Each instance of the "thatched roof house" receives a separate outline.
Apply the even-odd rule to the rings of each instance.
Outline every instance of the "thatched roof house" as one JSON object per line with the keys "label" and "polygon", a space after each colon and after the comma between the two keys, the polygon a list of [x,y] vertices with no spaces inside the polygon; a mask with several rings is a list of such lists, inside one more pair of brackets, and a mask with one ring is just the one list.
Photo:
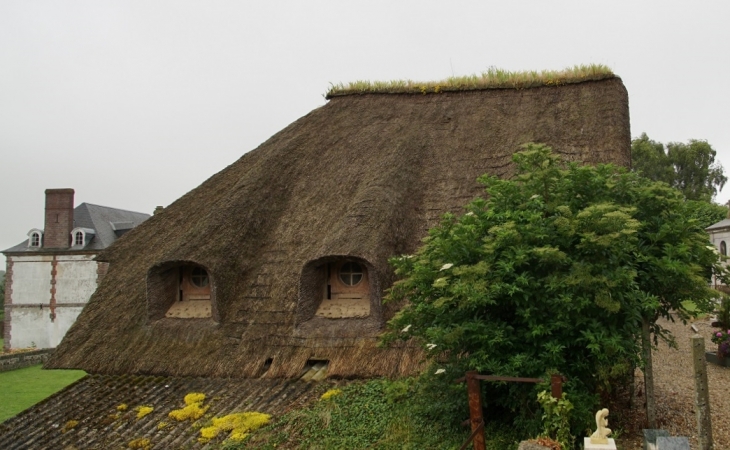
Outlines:
{"label": "thatched roof house", "polygon": [[475,179],[486,172],[508,178],[512,172],[511,155],[528,141],[547,143],[566,158],[592,163],[611,162],[628,166],[630,161],[628,94],[620,79],[611,75],[599,80],[522,89],[481,89],[427,94],[377,93],[332,95],[330,102],[296,121],[144,223],[98,257],[111,263],[106,277],[47,365],[53,368],[80,368],[93,373],[133,373],[181,376],[244,377],[296,377],[309,362],[329,360],[329,376],[362,377],[411,373],[420,363],[417,347],[377,348],[377,336],[399,305],[381,304],[382,293],[395,281],[387,260],[390,256],[415,252],[426,232],[447,211],[458,211],[483,190]]}

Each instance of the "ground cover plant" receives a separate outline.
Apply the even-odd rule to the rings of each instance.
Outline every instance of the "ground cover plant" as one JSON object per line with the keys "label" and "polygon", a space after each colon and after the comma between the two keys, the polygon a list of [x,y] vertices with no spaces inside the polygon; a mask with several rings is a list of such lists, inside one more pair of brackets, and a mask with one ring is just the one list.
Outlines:
{"label": "ground cover plant", "polygon": [[[707,284],[711,273],[726,275],[698,220],[690,217],[685,197],[677,190],[612,165],[584,166],[564,163],[544,145],[531,144],[513,156],[517,174],[510,181],[488,176],[481,177],[489,198],[472,201],[463,216],[447,215],[439,226],[431,230],[418,254],[398,257],[391,261],[401,279],[391,288],[387,300],[406,304],[391,322],[386,341],[418,339],[435,361],[440,361],[444,375],[453,380],[468,370],[505,376],[544,377],[554,370],[568,377],[565,388],[575,408],[571,424],[573,436],[584,436],[592,421],[601,394],[609,397],[615,380],[630,379],[635,366],[641,366],[641,323],[647,320],[655,338],[668,337],[656,319],[711,310],[716,293]],[[541,387],[519,384],[490,386],[486,410],[487,418],[498,417],[538,435],[541,413],[534,400]],[[693,311],[686,310],[690,299]]]}
{"label": "ground cover plant", "polygon": [[492,67],[481,74],[448,78],[440,81],[431,81],[395,80],[382,82],[361,80],[345,84],[341,83],[331,86],[326,95],[328,99],[336,96],[373,93],[409,94],[437,94],[450,91],[462,91],[492,89],[523,89],[544,86],[554,86],[610,78],[615,76],[611,69],[603,65],[589,64],[591,65],[578,65],[558,71],[545,70],[541,71],[509,71]]}
{"label": "ground cover plant", "polygon": [[0,373],[0,411],[0,423],[37,403],[56,392],[85,376],[85,372],[78,370],[42,370],[41,365],[24,368]]}
{"label": "ground cover plant", "polygon": [[[376,379],[365,382],[354,382],[339,388],[339,392],[326,391],[320,400],[308,407],[294,410],[274,420],[272,424],[254,432],[243,442],[228,442],[223,449],[331,449],[354,448],[391,449],[458,449],[470,434],[469,430],[444,415],[454,415],[459,423],[468,417],[465,387],[438,375],[427,373],[420,377],[397,380]],[[487,448],[499,450],[515,449],[520,437],[511,428],[501,428],[490,425],[487,431]],[[439,386],[441,390],[434,390],[433,386]]]}

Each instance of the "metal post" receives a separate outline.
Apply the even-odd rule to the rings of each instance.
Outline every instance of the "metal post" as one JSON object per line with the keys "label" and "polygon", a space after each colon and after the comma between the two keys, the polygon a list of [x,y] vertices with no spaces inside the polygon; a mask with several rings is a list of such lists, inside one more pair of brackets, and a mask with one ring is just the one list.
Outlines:
{"label": "metal post", "polygon": [[551,374],[551,393],[553,397],[559,400],[562,398],[562,376],[559,374]]}
{"label": "metal post", "polygon": [[483,419],[480,386],[480,381],[475,377],[479,374],[475,371],[470,371],[466,373],[466,377],[470,414],[471,431],[476,432],[481,426],[481,429],[475,436],[473,440],[474,450],[486,450],[485,439],[483,427]]}

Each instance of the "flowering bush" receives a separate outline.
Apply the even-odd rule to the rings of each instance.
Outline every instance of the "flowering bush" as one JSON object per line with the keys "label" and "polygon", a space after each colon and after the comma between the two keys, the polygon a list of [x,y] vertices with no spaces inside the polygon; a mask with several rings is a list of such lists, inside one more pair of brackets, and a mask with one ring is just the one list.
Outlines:
{"label": "flowering bush", "polygon": [[718,356],[725,357],[730,355],[730,330],[725,331],[721,330],[713,334],[712,341],[718,345]]}
{"label": "flowering bush", "polygon": [[[389,259],[400,279],[391,286],[385,301],[406,305],[390,320],[384,343],[419,339],[431,357],[450,374],[473,370],[484,373],[520,377],[543,377],[548,369],[566,375],[576,413],[572,417],[575,436],[590,424],[590,410],[595,411],[599,392],[609,394],[621,377],[633,377],[633,368],[640,365],[642,321],[647,320],[655,337],[669,335],[656,320],[678,312],[681,318],[712,310],[717,293],[707,285],[712,274],[724,279],[727,273],[698,221],[689,217],[682,192],[611,165],[585,166],[564,162],[544,145],[529,143],[525,151],[513,155],[515,175],[507,181],[493,176],[480,177],[489,196],[471,201],[464,215],[445,214],[439,226],[432,228],[416,254]],[[539,421],[525,405],[533,400],[537,386],[490,386],[490,415],[514,410],[514,423],[537,428]]]}

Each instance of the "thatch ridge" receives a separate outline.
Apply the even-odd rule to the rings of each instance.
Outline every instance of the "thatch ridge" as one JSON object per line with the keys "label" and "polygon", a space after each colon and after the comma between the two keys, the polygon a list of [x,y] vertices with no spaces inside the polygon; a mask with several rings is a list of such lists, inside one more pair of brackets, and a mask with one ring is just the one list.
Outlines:
{"label": "thatch ridge", "polygon": [[[330,359],[330,377],[400,376],[421,368],[422,353],[414,343],[383,349],[377,348],[377,334],[399,305],[383,304],[378,326],[367,320],[310,318],[312,308],[299,308],[303,273],[308,264],[331,257],[352,257],[367,262],[383,291],[396,279],[386,260],[393,255],[414,253],[423,237],[445,212],[460,212],[465,204],[483,191],[476,178],[485,173],[506,177],[513,173],[511,157],[526,141],[544,142],[568,160],[630,164],[630,137],[627,92],[618,77],[595,82],[522,90],[480,90],[424,96],[339,96],[299,119],[129,233],[98,258],[110,262],[108,274],[48,362],[46,367],[83,369],[90,373],[233,377],[297,377],[308,359]],[[150,319],[147,284],[152,268],[182,260],[206,267],[215,283],[216,319]],[[268,370],[263,369],[268,358],[273,360]]]}
{"label": "thatch ridge", "polygon": [[389,81],[376,81],[360,80],[348,83],[332,84],[324,98],[330,99],[339,96],[373,94],[437,94],[449,92],[496,89],[527,89],[548,86],[558,86],[570,84],[604,80],[617,77],[608,66],[597,64],[578,65],[557,71],[552,70],[532,71],[509,71],[492,67],[479,75],[455,76],[436,81],[393,80]]}

